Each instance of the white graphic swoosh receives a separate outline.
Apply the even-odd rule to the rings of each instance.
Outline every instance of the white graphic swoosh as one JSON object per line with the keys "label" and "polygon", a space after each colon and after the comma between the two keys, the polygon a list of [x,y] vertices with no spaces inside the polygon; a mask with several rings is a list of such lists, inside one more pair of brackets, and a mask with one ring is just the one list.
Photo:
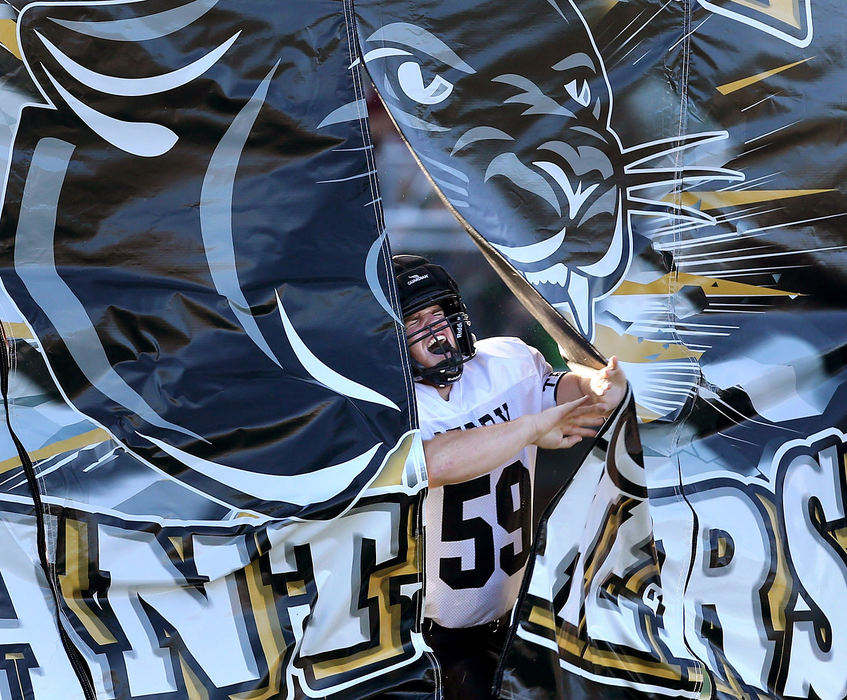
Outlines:
{"label": "white graphic swoosh", "polygon": [[137,433],[155,445],[175,459],[197,472],[237,490],[260,499],[284,502],[303,506],[328,500],[347,488],[368,465],[382,443],[378,443],[364,453],[345,462],[308,473],[293,475],[282,475],[252,472],[200,458],[152,437]]}
{"label": "white graphic swoosh", "polygon": [[389,399],[372,389],[347,378],[330,368],[314,355],[298,335],[284,309],[278,294],[276,296],[278,307],[284,328],[289,341],[299,361],[310,375],[320,383],[333,391],[348,397],[382,405],[400,411],[399,407]]}
{"label": "white graphic swoosh", "polygon": [[182,86],[200,76],[220,59],[236,40],[241,32],[236,33],[228,40],[209,53],[190,64],[179,69],[160,75],[143,78],[126,78],[111,76],[93,71],[83,66],[67,56],[37,30],[35,32],[48,51],[67,73],[84,85],[103,93],[120,96],[142,96],[160,93]]}
{"label": "white graphic swoosh", "polygon": [[512,247],[502,245],[490,244],[496,249],[511,260],[521,263],[533,263],[544,259],[548,257],[558,250],[565,238],[567,228],[563,228],[560,232],[537,243],[524,246]]}
{"label": "white graphic swoosh", "polygon": [[176,144],[178,137],[173,131],[161,125],[148,122],[132,122],[115,119],[90,107],[69,93],[42,65],[48,78],[64,100],[83,122],[106,141],[125,152],[142,157],[154,157],[162,155],[167,152]]}

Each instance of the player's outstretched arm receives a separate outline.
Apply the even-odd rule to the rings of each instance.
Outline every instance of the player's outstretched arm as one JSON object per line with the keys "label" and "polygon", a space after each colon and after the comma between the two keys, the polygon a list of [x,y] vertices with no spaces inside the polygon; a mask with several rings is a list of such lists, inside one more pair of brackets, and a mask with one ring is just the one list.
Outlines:
{"label": "player's outstretched arm", "polygon": [[529,414],[507,422],[440,434],[423,443],[430,487],[435,487],[467,481],[490,471],[513,458],[525,447],[534,444],[547,449],[569,448],[585,437],[593,437],[608,408],[603,402],[590,402],[584,395],[576,400],[558,405],[536,414]]}
{"label": "player's outstretched arm", "polygon": [[601,402],[608,407],[607,412],[614,410],[627,394],[627,379],[615,355],[609,361],[606,366],[598,370],[586,366],[569,363],[570,371],[561,378],[557,387],[556,400],[560,404],[572,401],[583,396],[588,397],[588,401],[595,404]]}

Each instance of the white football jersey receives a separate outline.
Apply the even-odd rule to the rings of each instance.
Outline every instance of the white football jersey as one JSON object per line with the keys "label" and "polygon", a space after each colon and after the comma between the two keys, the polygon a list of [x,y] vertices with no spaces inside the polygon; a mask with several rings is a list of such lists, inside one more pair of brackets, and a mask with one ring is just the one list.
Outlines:
{"label": "white football jersey", "polygon": [[[531,445],[491,472],[463,483],[430,488],[425,504],[426,544],[426,588],[425,615],[442,626],[452,628],[478,625],[497,619],[509,611],[517,598],[531,543],[533,483],[537,448]],[[465,364],[461,378],[452,386],[448,401],[443,400],[432,385],[415,384],[422,440],[427,440],[444,431],[473,429],[478,426],[503,422],[555,405],[555,387],[561,374],[554,373],[540,352],[516,338],[499,337],[477,341],[477,355]]]}

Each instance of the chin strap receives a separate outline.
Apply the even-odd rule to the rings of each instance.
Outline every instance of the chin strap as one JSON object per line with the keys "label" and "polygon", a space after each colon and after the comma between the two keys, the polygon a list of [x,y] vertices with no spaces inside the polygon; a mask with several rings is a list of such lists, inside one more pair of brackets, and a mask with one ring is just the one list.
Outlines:
{"label": "chin strap", "polygon": [[457,381],[461,377],[465,359],[459,349],[450,346],[445,354],[445,358],[435,365],[426,368],[414,361],[412,362],[413,372],[415,379],[440,388]]}

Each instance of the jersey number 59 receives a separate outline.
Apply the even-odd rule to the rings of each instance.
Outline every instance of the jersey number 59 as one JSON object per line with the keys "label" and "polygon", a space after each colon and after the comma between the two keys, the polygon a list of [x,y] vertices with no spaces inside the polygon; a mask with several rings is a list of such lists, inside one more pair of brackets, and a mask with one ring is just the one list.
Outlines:
{"label": "jersey number 59", "polygon": [[[442,538],[444,542],[474,541],[474,566],[470,569],[463,569],[461,557],[441,558],[439,572],[440,578],[453,589],[479,588],[484,586],[495,570],[495,542],[493,526],[484,518],[477,516],[464,519],[464,505],[467,501],[487,495],[490,491],[491,475],[487,474],[464,483],[445,486],[443,493]],[[501,547],[499,553],[499,566],[509,576],[521,570],[528,559],[531,535],[530,518],[531,513],[530,502],[531,481],[529,471],[519,460],[502,470],[494,488],[497,524],[509,533],[520,531],[520,551],[516,552],[514,543],[509,543]],[[517,504],[513,496],[514,486],[518,491]]]}

